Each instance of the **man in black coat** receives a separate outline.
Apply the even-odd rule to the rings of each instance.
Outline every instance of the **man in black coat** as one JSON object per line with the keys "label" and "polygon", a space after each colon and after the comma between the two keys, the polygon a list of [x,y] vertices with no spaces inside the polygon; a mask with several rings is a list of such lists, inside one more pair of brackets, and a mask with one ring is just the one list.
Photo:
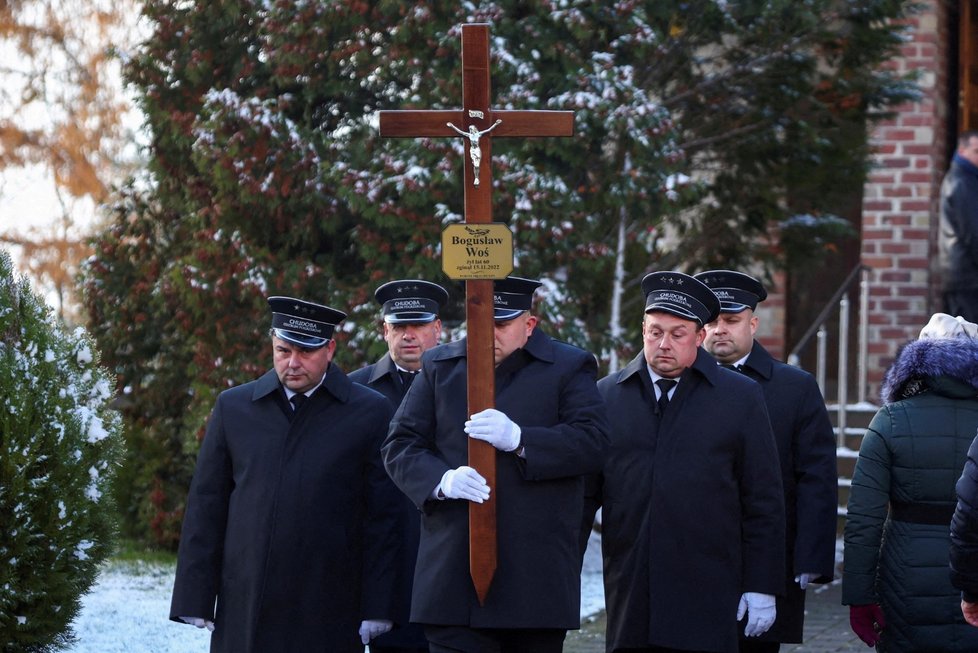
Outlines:
{"label": "man in black coat", "polygon": [[822,395],[814,378],[804,371],[776,360],[754,338],[759,322],[754,312],[758,303],[767,297],[766,289],[757,279],[736,271],[714,270],[694,275],[717,295],[721,305],[719,317],[706,325],[704,347],[724,366],[731,366],[761,385],[778,449],[786,516],[785,560],[786,583],[777,600],[777,619],[770,630],[757,638],[748,638],[741,634],[740,653],[774,653],[780,650],[780,642],[801,642],[803,634],[805,590],[809,582],[824,583],[833,580],[836,543],[838,488],[835,439]]}
{"label": "man in black coat", "polygon": [[439,343],[442,333],[442,324],[439,316],[441,309],[448,300],[448,293],[442,286],[423,280],[395,280],[382,285],[375,290],[375,299],[382,306],[383,336],[388,346],[388,353],[376,362],[348,374],[351,379],[379,392],[388,398],[396,410],[421,367],[422,354]]}
{"label": "man in black coat", "polygon": [[[439,343],[442,333],[442,325],[439,314],[448,297],[447,291],[439,285],[424,280],[395,280],[382,285],[375,290],[375,299],[382,306],[383,336],[388,346],[388,352],[379,361],[349,374],[350,379],[377,391],[386,396],[395,409],[399,406],[409,387],[420,371],[422,354]],[[414,572],[420,534],[420,513],[407,497],[398,491],[402,522],[399,532],[402,537],[395,606],[394,627],[371,642],[371,653],[420,653],[429,651],[421,624],[409,623],[410,609]]]}
{"label": "man in black coat", "polygon": [[961,608],[964,619],[972,626],[978,627],[978,436],[970,445],[962,474],[956,485],[957,503],[950,527],[951,546],[950,551],[950,572],[952,585],[961,592]]}
{"label": "man in black coat", "polygon": [[211,651],[225,653],[257,653],[360,652],[370,639],[390,628],[397,542],[396,490],[382,468],[379,451],[393,409],[381,394],[351,382],[331,361],[335,352],[334,327],[346,314],[325,306],[287,297],[270,297],[274,369],[252,382],[221,392],[209,420],[187,502],[169,618],[211,630]]}
{"label": "man in black coat", "polygon": [[716,318],[720,307],[716,296],[700,281],[679,272],[653,272],[642,280],[647,305],[643,323],[643,351],[622,370],[603,378],[597,385],[605,400],[611,424],[611,447],[604,467],[598,499],[603,506],[602,539],[608,624],[606,639],[607,651],[655,653],[670,651],[736,652],[738,644],[738,621],[745,617],[748,636],[761,635],[775,621],[775,595],[784,588],[784,512],[777,452],[760,386],[741,374],[721,368],[701,346],[705,333],[702,326]]}
{"label": "man in black coat", "polygon": [[961,316],[970,322],[978,322],[978,131],[966,131],[959,136],[957,148],[949,169],[944,178],[941,189],[940,216],[941,220],[939,244],[944,293],[945,312],[953,316]]}
{"label": "man in black coat", "polygon": [[[385,464],[394,481],[422,513],[422,531],[414,585],[411,620],[424,624],[431,652],[561,652],[566,630],[580,627],[580,528],[583,505],[583,475],[599,471],[607,439],[606,412],[595,387],[596,361],[592,354],[548,338],[537,327],[537,318],[530,313],[533,292],[541,282],[511,277],[494,283],[495,408],[468,415],[466,345],[463,339],[425,352],[421,372],[394,417],[383,451]],[[469,571],[468,540],[468,503],[487,500],[491,491],[497,502],[498,566],[483,605],[479,604]],[[486,441],[497,449],[496,486],[489,488],[481,475],[466,464],[468,436]]]}

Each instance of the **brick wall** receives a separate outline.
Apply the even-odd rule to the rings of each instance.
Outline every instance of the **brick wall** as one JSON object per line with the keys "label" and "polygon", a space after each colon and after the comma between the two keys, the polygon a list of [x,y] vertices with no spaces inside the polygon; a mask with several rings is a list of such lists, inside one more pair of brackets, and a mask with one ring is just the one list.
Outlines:
{"label": "brick wall", "polygon": [[911,38],[903,45],[901,56],[889,64],[897,71],[919,70],[922,99],[900,107],[895,118],[875,124],[870,136],[875,147],[874,168],[865,187],[862,208],[862,262],[870,267],[868,398],[878,398],[879,385],[899,346],[914,337],[933,312],[940,309],[936,261],[938,210],[940,181],[946,168],[947,76],[951,28],[944,4],[938,0],[925,0],[920,13],[913,18]]}

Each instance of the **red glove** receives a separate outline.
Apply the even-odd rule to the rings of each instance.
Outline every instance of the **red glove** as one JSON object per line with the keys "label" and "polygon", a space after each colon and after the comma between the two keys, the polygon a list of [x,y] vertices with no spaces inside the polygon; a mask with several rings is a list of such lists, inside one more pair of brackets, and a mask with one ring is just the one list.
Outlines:
{"label": "red glove", "polygon": [[850,624],[853,631],[868,646],[873,647],[880,641],[882,632],[885,627],[885,618],[879,604],[868,604],[866,605],[850,605]]}
{"label": "red glove", "polygon": [[962,613],[965,619],[970,625],[978,627],[978,603],[973,603],[962,599],[961,604]]}

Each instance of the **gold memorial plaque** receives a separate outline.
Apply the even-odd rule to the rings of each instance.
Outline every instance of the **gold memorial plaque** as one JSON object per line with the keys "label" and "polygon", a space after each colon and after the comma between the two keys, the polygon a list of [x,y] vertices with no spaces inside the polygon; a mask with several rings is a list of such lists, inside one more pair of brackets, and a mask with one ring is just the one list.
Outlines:
{"label": "gold memorial plaque", "polygon": [[503,279],[513,271],[513,242],[512,233],[505,223],[468,223],[448,225],[442,232],[442,269],[449,278],[456,280]]}

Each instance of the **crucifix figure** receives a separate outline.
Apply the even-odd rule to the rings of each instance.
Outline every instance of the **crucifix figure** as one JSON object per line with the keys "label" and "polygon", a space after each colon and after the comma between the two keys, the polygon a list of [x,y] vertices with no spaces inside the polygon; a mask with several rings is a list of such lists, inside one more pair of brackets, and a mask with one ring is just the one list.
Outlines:
{"label": "crucifix figure", "polygon": [[479,170],[481,162],[481,150],[479,146],[479,141],[480,137],[496,128],[503,120],[497,119],[491,127],[480,131],[474,124],[470,125],[467,132],[460,129],[450,122],[446,124],[459,134],[469,139],[470,143],[469,155],[473,165],[474,173],[474,185],[479,186]]}
{"label": "crucifix figure", "polygon": [[[568,111],[551,111],[491,110],[490,102],[489,32],[487,24],[464,24],[462,28],[462,109],[380,111],[380,135],[386,137],[455,137],[460,133],[471,141],[469,153],[473,165],[464,167],[464,214],[466,224],[491,223],[491,142],[494,137],[537,137],[573,135],[573,113]],[[495,406],[494,355],[493,279],[466,280],[466,314],[467,398],[469,415]],[[469,543],[470,572],[480,604],[484,602],[497,565],[496,498],[494,493],[487,502],[469,504]],[[470,438],[468,445],[468,465],[476,469],[485,479],[490,488],[495,487],[496,452],[491,444]],[[481,165],[484,156],[487,165]]]}

